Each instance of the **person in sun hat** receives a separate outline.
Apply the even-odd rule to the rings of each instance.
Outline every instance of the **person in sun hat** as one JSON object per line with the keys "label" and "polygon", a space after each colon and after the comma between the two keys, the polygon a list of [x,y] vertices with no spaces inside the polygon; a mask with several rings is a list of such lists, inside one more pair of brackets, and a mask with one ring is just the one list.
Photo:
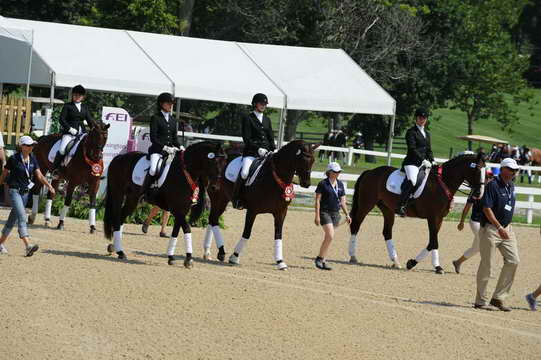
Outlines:
{"label": "person in sun hat", "polygon": [[27,258],[31,256],[39,249],[38,245],[30,243],[27,226],[25,206],[28,200],[29,193],[34,185],[34,181],[38,181],[48,187],[50,193],[54,196],[55,190],[43,175],[40,170],[38,162],[32,153],[35,142],[30,136],[25,135],[20,138],[18,151],[8,159],[0,178],[0,184],[6,182],[9,188],[9,195],[12,207],[5,225],[1,233],[0,242],[1,253],[7,253],[4,243],[7,239],[13,227],[17,222],[19,235],[25,246]]}
{"label": "person in sun hat", "polygon": [[338,162],[332,162],[328,164],[326,171],[326,178],[321,181],[318,185],[315,192],[315,223],[317,226],[321,225],[324,232],[324,239],[321,245],[319,254],[315,260],[315,264],[318,269],[325,270],[332,270],[326,263],[325,260],[327,252],[334,237],[334,229],[339,225],[340,219],[339,211],[342,209],[346,217],[347,222],[351,224],[351,219],[349,215],[347,207],[345,189],[344,185],[338,178],[342,170]]}

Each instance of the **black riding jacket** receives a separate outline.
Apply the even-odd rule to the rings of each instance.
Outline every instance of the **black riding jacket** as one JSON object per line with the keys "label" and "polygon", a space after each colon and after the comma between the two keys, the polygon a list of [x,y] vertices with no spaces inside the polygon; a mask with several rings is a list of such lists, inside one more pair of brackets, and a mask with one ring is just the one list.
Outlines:
{"label": "black riding jacket", "polygon": [[258,156],[258,149],[263,148],[270,151],[274,151],[275,147],[271,121],[266,115],[263,115],[263,119],[261,123],[257,118],[255,114],[252,112],[244,116],[242,120],[242,135],[244,143],[244,147],[243,156]]}

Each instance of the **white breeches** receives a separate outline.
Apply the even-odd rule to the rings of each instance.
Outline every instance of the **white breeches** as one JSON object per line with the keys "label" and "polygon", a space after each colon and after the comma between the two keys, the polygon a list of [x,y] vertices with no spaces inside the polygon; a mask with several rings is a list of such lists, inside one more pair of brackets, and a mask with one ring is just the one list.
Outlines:
{"label": "white breeches", "polygon": [[411,181],[414,186],[416,185],[417,177],[418,177],[419,169],[417,166],[413,165],[405,165],[404,168],[406,175],[407,179]]}
{"label": "white breeches", "polygon": [[154,153],[150,155],[150,166],[149,173],[152,177],[153,176],[156,174],[158,163],[161,157],[161,154],[157,153]]}
{"label": "white breeches", "polygon": [[66,148],[70,141],[76,137],[70,134],[64,134],[62,137],[59,149],[59,153],[63,156],[65,155]]}
{"label": "white breeches", "polygon": [[254,157],[250,156],[245,156],[247,157],[243,157],[242,164],[241,175],[242,179],[246,180],[249,174],[249,171],[252,164],[255,159]]}
{"label": "white breeches", "polygon": [[464,254],[464,257],[468,259],[480,252],[479,237],[480,226],[480,222],[472,221],[470,219],[470,227],[474,235],[474,239],[471,248],[467,249]]}

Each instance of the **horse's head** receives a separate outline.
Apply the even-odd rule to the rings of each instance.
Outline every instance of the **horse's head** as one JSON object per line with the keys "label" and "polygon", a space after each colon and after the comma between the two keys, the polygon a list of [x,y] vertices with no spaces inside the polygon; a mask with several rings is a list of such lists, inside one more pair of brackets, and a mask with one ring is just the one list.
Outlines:
{"label": "horse's head", "polygon": [[464,155],[462,161],[465,170],[464,174],[465,176],[465,180],[472,189],[472,194],[474,198],[481,198],[484,193],[484,189],[486,182],[486,162],[487,156],[482,152],[480,152],[476,155]]}
{"label": "horse's head", "polygon": [[189,156],[189,161],[192,169],[202,176],[208,179],[210,186],[217,190],[219,186],[224,167],[225,167],[225,153],[220,143],[208,141],[202,141],[189,146],[186,150],[186,155]]}
{"label": "horse's head", "polygon": [[278,152],[280,153],[284,152],[284,159],[292,164],[294,169],[294,173],[298,176],[301,186],[305,188],[309,187],[311,183],[311,170],[315,159],[314,152],[320,144],[312,144],[306,143],[302,140],[293,140],[286,145]]}
{"label": "horse's head", "polygon": [[100,121],[99,121],[91,128],[87,136],[85,149],[86,151],[86,155],[92,160],[97,162],[102,159],[103,155],[103,149],[107,142],[108,136],[108,130],[111,124],[106,124]]}

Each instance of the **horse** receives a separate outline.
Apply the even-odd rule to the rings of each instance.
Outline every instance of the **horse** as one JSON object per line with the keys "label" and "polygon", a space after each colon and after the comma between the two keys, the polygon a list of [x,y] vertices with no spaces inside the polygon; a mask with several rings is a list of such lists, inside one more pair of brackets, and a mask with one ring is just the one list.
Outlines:
{"label": "horse", "polygon": [[[530,157],[531,161],[530,165],[533,166],[541,166],[541,150],[536,148],[531,148],[530,153]],[[541,173],[540,171],[536,171],[534,172],[533,173],[533,179],[531,180],[535,181],[535,174],[537,174],[538,178],[538,183],[540,183],[541,185]]]}
{"label": "horse", "polygon": [[[472,195],[478,198],[482,197],[484,191],[485,167],[485,157],[483,153],[477,155],[460,155],[430,170],[426,185],[420,197],[410,202],[407,208],[406,216],[427,219],[430,234],[428,244],[415,259],[407,260],[407,270],[411,269],[431,252],[433,265],[437,274],[445,273],[439,264],[438,235],[443,219],[449,212],[454,194],[465,180],[473,190]],[[395,217],[395,210],[400,196],[386,190],[386,181],[390,174],[397,169],[387,166],[382,166],[371,170],[367,170],[360,175],[355,185],[352,208],[350,212],[352,220],[350,227],[351,238],[349,244],[350,263],[357,263],[356,253],[357,235],[361,225],[367,214],[376,206],[380,209],[384,217],[383,235],[386,243],[389,257],[393,263],[393,268],[401,268],[392,238],[392,233]]]}
{"label": "horse", "polygon": [[[320,144],[307,144],[302,140],[294,140],[281,148],[278,152],[269,154],[266,158],[257,177],[252,185],[244,187],[242,196],[245,201],[246,214],[244,228],[241,238],[237,244],[233,253],[228,260],[231,265],[240,265],[240,255],[247,241],[250,237],[253,224],[258,214],[269,213],[274,217],[275,260],[279,270],[286,270],[288,265],[283,261],[282,248],[282,230],[288,208],[294,195],[292,183],[294,175],[298,176],[302,187],[310,187],[311,170],[314,160],[314,151]],[[205,246],[210,243],[213,234],[219,251],[217,256],[218,260],[225,261],[224,241],[218,225],[219,217],[225,212],[227,205],[232,198],[234,183],[228,180],[223,176],[223,186],[208,191],[211,204],[209,223],[205,237]]]}
{"label": "horse", "polygon": [[[53,178],[52,185],[57,191],[61,180],[65,180],[67,185],[65,192],[65,196],[64,205],[60,214],[60,219],[56,229],[64,230],[64,221],[70,207],[73,193],[77,186],[82,185],[87,185],[90,199],[89,223],[90,227],[90,234],[96,231],[95,221],[96,207],[96,197],[100,184],[101,178],[103,171],[103,149],[107,142],[108,134],[108,130],[111,124],[106,124],[100,121],[95,124],[80,142],[78,147],[72,158],[66,167],[61,167],[58,171],[58,175]],[[49,161],[48,156],[51,149],[56,142],[61,138],[62,134],[54,134],[40,137],[34,151],[42,172],[44,173],[52,171],[53,163]],[[33,200],[32,214],[29,217],[29,223],[33,224],[37,215],[39,202],[39,195],[43,184],[38,183],[32,188]],[[51,220],[51,210],[53,197],[48,192],[45,213],[45,225],[48,226]]]}
{"label": "horse", "polygon": [[[209,189],[219,186],[225,161],[225,156],[220,144],[204,141],[190,145],[185,151],[180,151],[175,154],[171,162],[169,171],[162,185],[156,191],[156,195],[150,199],[150,203],[170,212],[175,218],[174,225],[167,252],[169,266],[173,265],[176,260],[174,255],[179,231],[182,226],[186,247],[185,268],[193,267],[191,229],[189,224],[185,219],[195,200],[196,204],[190,216],[194,219],[198,219],[202,212],[205,199],[205,186],[209,183]],[[103,224],[105,237],[110,240],[114,237],[113,244],[108,244],[107,251],[111,254],[115,251],[119,259],[128,259],[122,247],[122,226],[126,218],[135,211],[142,194],[142,187],[132,182],[132,173],[138,161],[147,154],[139,152],[132,152],[116,156],[111,162],[107,179],[107,187],[105,199],[105,211]]]}

